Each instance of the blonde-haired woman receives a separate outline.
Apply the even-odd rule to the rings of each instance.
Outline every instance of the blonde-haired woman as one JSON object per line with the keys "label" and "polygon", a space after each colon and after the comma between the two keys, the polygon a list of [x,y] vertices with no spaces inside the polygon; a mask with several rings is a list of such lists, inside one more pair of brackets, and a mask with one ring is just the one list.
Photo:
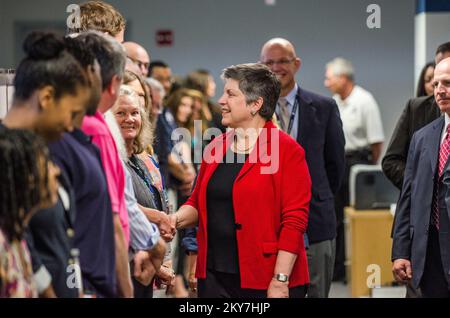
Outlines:
{"label": "blonde-haired woman", "polygon": [[[156,223],[161,216],[161,211],[169,212],[167,197],[162,187],[162,179],[155,160],[154,169],[149,169],[146,165],[140,158],[140,156],[146,156],[154,160],[150,155],[145,152],[146,142],[151,131],[147,114],[140,102],[139,97],[130,86],[122,85],[120,91],[118,99],[112,110],[121,132],[125,145],[127,155],[126,166],[131,175],[133,186],[137,201],[140,206],[144,207],[143,211],[152,222]],[[163,284],[171,285],[174,277],[173,270],[167,265],[163,265],[160,270],[156,275]],[[135,297],[148,298],[152,297],[153,293],[153,285],[145,286],[134,280],[135,293]],[[166,255],[165,262],[170,261],[170,250]]]}

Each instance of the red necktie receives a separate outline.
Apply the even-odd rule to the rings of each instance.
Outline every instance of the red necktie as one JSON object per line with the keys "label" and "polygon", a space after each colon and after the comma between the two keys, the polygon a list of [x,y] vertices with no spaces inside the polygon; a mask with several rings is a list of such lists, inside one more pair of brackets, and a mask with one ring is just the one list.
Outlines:
{"label": "red necktie", "polygon": [[435,190],[433,201],[432,214],[431,222],[439,231],[439,189],[440,181],[450,153],[450,140],[449,136],[450,128],[450,123],[446,129],[446,134],[444,140],[441,145],[439,153],[438,172],[438,178],[436,179]]}

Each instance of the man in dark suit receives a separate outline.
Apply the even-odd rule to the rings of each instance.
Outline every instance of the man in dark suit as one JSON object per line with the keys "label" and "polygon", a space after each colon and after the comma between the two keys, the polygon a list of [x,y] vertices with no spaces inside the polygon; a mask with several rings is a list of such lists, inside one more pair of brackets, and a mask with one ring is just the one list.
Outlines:
{"label": "man in dark suit", "polygon": [[[435,101],[434,96],[429,96],[410,99],[397,123],[385,155],[382,161],[382,168],[385,175],[400,191],[402,187],[407,155],[412,136],[418,130],[439,117],[441,113]],[[445,58],[450,56],[450,42],[446,42],[437,48],[435,58],[436,65]],[[420,291],[413,288],[408,283],[406,298],[413,298],[420,297]]]}
{"label": "man in dark suit", "polygon": [[436,65],[433,82],[435,99],[439,108],[444,115],[430,123],[413,135],[409,149],[402,190],[396,211],[397,217],[394,227],[392,256],[394,277],[397,281],[404,282],[411,281],[413,288],[420,287],[423,297],[450,297],[450,237],[449,233],[450,225],[449,217],[450,199],[449,195],[450,187],[450,168],[448,162],[450,147],[450,58],[446,58]]}
{"label": "man in dark suit", "polygon": [[277,76],[281,83],[281,93],[276,112],[281,128],[293,137],[304,148],[312,182],[312,196],[308,223],[307,238],[309,242],[309,247],[307,252],[310,277],[310,285],[307,297],[328,297],[332,279],[335,255],[336,221],[334,202],[334,195],[339,188],[344,174],[344,147],[345,143],[340,116],[337,105],[333,100],[302,89],[295,81],[295,74],[299,71],[301,64],[300,58],[296,55],[294,46],[288,40],[276,38],[265,43],[261,51],[260,61],[269,67]]}

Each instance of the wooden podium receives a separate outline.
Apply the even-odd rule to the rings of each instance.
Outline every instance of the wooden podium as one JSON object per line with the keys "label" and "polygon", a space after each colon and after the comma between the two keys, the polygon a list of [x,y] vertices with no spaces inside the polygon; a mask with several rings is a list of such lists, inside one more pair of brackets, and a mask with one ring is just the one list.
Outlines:
{"label": "wooden podium", "polygon": [[370,296],[371,291],[367,284],[368,278],[374,278],[372,274],[379,269],[379,282],[381,286],[389,284],[393,281],[391,257],[391,251],[392,245],[391,232],[393,221],[393,217],[389,210],[355,210],[350,207],[345,207],[345,214],[346,263],[347,279],[350,284],[352,297],[359,297]]}

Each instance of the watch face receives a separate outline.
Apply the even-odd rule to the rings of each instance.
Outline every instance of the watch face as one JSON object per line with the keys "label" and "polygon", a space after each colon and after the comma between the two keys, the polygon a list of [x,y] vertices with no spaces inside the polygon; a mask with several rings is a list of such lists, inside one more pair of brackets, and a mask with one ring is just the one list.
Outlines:
{"label": "watch face", "polygon": [[276,277],[277,280],[281,282],[287,282],[288,280],[288,276],[284,274],[277,274]]}

